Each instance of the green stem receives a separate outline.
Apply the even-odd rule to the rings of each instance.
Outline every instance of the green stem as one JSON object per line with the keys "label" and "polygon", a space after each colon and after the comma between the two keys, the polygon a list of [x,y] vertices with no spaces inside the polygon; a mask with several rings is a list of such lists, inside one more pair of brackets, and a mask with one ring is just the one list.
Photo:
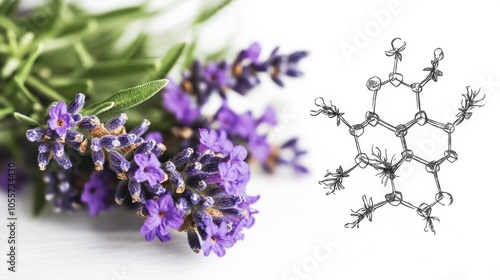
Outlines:
{"label": "green stem", "polygon": [[41,94],[48,98],[49,98],[54,101],[66,101],[66,99],[57,92],[43,83],[43,82],[34,77],[34,76],[30,75],[26,80],[26,83],[30,86],[34,88]]}

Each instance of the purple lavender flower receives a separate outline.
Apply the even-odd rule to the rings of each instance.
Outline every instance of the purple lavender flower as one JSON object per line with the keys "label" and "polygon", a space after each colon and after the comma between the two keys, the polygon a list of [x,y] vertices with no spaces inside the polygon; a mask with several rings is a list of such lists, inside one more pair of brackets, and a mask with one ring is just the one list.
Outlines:
{"label": "purple lavender flower", "polygon": [[270,106],[267,106],[262,116],[257,121],[259,125],[262,124],[268,124],[271,126],[276,126],[278,123],[278,117],[274,108]]}
{"label": "purple lavender flower", "polygon": [[268,158],[271,152],[271,145],[268,143],[265,135],[258,135],[251,137],[249,141],[249,149],[250,149],[252,153],[252,157],[256,159],[259,163],[264,164],[268,161]]}
{"label": "purple lavender flower", "polygon": [[245,191],[244,187],[247,183],[249,179],[249,169],[248,164],[244,161],[247,156],[247,152],[245,148],[241,146],[236,146],[230,154],[228,160],[228,161],[220,163],[218,166],[218,174],[208,177],[208,183],[217,183],[221,184],[224,188],[226,193],[234,195],[243,194]]}
{"label": "purple lavender flower", "polygon": [[234,245],[234,241],[233,237],[229,234],[227,225],[226,223],[222,223],[218,226],[212,222],[205,230],[207,235],[202,245],[202,249],[204,253],[204,256],[208,256],[212,251],[219,257],[223,257],[226,253],[226,248],[230,248]]}
{"label": "purple lavender flower", "polygon": [[255,196],[247,196],[246,200],[238,205],[238,207],[244,210],[244,214],[246,222],[245,225],[246,228],[249,228],[253,226],[255,222],[255,218],[254,215],[260,212],[250,207],[260,199],[259,195]]}
{"label": "purple lavender flower", "polygon": [[219,92],[224,99],[225,97],[225,91],[233,84],[232,79],[228,74],[228,67],[227,62],[223,61],[217,64],[214,62],[209,62],[205,68],[203,72],[203,76],[209,88],[208,90],[209,94],[213,91]]}
{"label": "purple lavender flower", "polygon": [[299,160],[301,156],[307,153],[307,151],[299,149],[298,146],[298,138],[292,138],[281,145],[280,150],[282,151],[287,149],[291,150],[293,154],[291,158],[285,158],[281,152],[277,159],[277,163],[283,165],[290,165],[295,171],[295,172],[304,174],[308,173],[308,169],[304,166],[299,163]]}
{"label": "purple lavender flower", "polygon": [[160,167],[161,163],[158,161],[157,157],[153,154],[134,154],[134,162],[137,164],[138,168],[133,175],[134,180],[140,183],[148,181],[149,186],[154,186],[159,183],[165,180],[165,175],[164,171]]}
{"label": "purple lavender flower", "polygon": [[184,211],[177,209],[174,204],[172,197],[170,195],[166,194],[157,201],[155,200],[147,200],[145,204],[146,209],[149,215],[144,224],[140,229],[140,233],[145,236],[145,239],[150,243],[156,235],[163,243],[169,241],[171,237],[168,228],[177,229],[184,223],[183,219]]}
{"label": "purple lavender flower", "polygon": [[255,134],[256,134],[257,125],[257,121],[252,117],[252,112],[247,112],[243,114],[239,115],[232,111],[227,103],[228,102],[224,102],[219,110],[216,115],[217,120],[222,131],[226,131],[234,135],[245,138],[248,138]]}
{"label": "purple lavender flower", "polygon": [[50,108],[49,113],[50,117],[47,123],[49,127],[59,135],[64,136],[67,130],[75,125],[73,121],[72,116],[67,110],[67,105],[63,101],[59,101],[58,103],[54,105]]}
{"label": "purple lavender flower", "polygon": [[150,132],[144,136],[144,140],[146,141],[153,140],[157,143],[162,143],[163,141],[163,137],[161,133],[162,132],[157,131],[153,131],[151,132]]}
{"label": "purple lavender flower", "polygon": [[194,121],[200,117],[200,110],[192,100],[188,94],[184,93],[180,87],[174,82],[170,81],[168,85],[165,88],[163,95],[163,105],[166,110],[174,114],[174,115],[178,121],[187,126],[191,125]]}
{"label": "purple lavender flower", "polygon": [[278,49],[277,47],[271,54],[267,62],[268,70],[274,83],[281,87],[284,87],[284,83],[282,80],[282,76],[285,75],[291,77],[300,77],[303,73],[298,70],[298,63],[309,54],[304,51],[299,51],[295,52],[288,56],[284,55],[277,55]]}
{"label": "purple lavender flower", "polygon": [[111,205],[111,190],[110,186],[111,184],[110,177],[108,173],[104,171],[100,172],[94,171],[91,175],[88,181],[85,183],[83,192],[81,196],[81,201],[87,204],[90,216],[95,216],[99,214],[99,212],[104,211],[109,209]]}
{"label": "purple lavender flower", "polygon": [[198,152],[203,153],[208,150],[210,150],[215,153],[220,153],[226,155],[233,150],[233,145],[231,141],[227,137],[227,133],[223,130],[218,133],[214,130],[209,131],[205,129],[199,129],[200,137],[200,144],[198,148]]}

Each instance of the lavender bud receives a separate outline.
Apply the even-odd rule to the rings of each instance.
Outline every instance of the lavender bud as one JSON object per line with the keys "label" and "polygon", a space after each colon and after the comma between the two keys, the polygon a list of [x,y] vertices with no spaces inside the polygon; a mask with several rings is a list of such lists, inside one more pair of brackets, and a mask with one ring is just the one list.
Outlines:
{"label": "lavender bud", "polygon": [[67,181],[62,181],[64,182],[60,182],[57,186],[60,192],[64,193],[68,192],[69,189],[70,191],[70,183]]}
{"label": "lavender bud", "polygon": [[195,253],[199,253],[199,252],[201,248],[200,238],[194,229],[189,229],[187,230],[187,234],[188,242],[190,247]]}
{"label": "lavender bud", "polygon": [[136,139],[137,136],[134,134],[120,134],[122,135],[118,135],[117,138],[120,143],[121,148],[122,147],[125,147],[133,144]]}
{"label": "lavender bud", "polygon": [[127,196],[127,186],[125,182],[126,181],[121,181],[118,185],[115,191],[115,202],[119,205],[121,205]]}
{"label": "lavender bud", "polygon": [[140,136],[141,136],[148,130],[150,123],[150,121],[146,119],[144,119],[141,123],[130,131],[130,133],[134,134],[139,137]]}
{"label": "lavender bud", "polygon": [[201,204],[202,204],[202,205],[205,209],[208,208],[212,207],[213,203],[214,205],[214,200],[213,198],[209,196],[210,197],[205,197]]}
{"label": "lavender bud", "polygon": [[128,118],[126,114],[125,113],[121,113],[121,114],[117,116],[112,118],[104,124],[104,127],[109,131],[113,131],[123,126],[126,122]]}
{"label": "lavender bud", "polygon": [[93,116],[83,117],[79,125],[80,128],[87,130],[91,130],[97,127],[100,123],[99,119],[95,116]]}
{"label": "lavender bud", "polygon": [[101,150],[101,139],[99,138],[92,138],[91,143],[91,150],[95,152]]}
{"label": "lavender bud", "polygon": [[149,140],[149,141],[143,143],[138,146],[135,152],[135,154],[147,154],[151,153],[151,152],[153,148],[156,144],[157,143],[153,140]]}
{"label": "lavender bud", "polygon": [[47,152],[43,153],[39,153],[38,156],[38,165],[40,170],[43,171],[45,170],[50,160],[49,157],[49,153]]}
{"label": "lavender bud", "polygon": [[205,190],[207,186],[207,185],[206,181],[202,180],[200,181],[199,181],[197,186],[196,189],[201,190]]}
{"label": "lavender bud", "polygon": [[205,174],[198,174],[191,176],[186,179],[186,185],[190,187],[197,188],[200,186],[203,187],[203,186],[202,182],[200,185],[200,182],[205,180],[207,177],[207,175]]}
{"label": "lavender bud", "polygon": [[64,145],[61,143],[56,141],[51,143],[51,148],[56,158],[57,157],[61,157],[65,154],[64,149]]}
{"label": "lavender bud", "polygon": [[198,209],[193,211],[193,219],[197,226],[204,230],[212,221],[212,217],[204,210],[200,210]]}
{"label": "lavender bud", "polygon": [[129,180],[128,189],[130,194],[132,198],[132,202],[134,203],[140,201],[141,189],[141,184],[134,180]]}
{"label": "lavender bud", "polygon": [[126,160],[126,158],[121,154],[115,151],[111,151],[108,155],[109,162],[111,163],[112,167],[115,171],[119,173],[123,172],[127,172],[130,166],[130,162]]}
{"label": "lavender bud", "polygon": [[48,143],[41,143],[38,148],[38,151],[41,153],[48,153],[50,149],[50,144]]}
{"label": "lavender bud", "polygon": [[239,196],[227,196],[223,197],[215,198],[214,207],[218,209],[224,209],[233,208],[244,201],[243,197]]}
{"label": "lavender bud", "polygon": [[211,152],[209,153],[207,153],[202,156],[199,161],[202,165],[206,165],[207,164],[214,158],[214,154]]}
{"label": "lavender bud", "polygon": [[168,172],[168,173],[173,171],[176,170],[176,165],[171,161],[167,161],[163,166],[164,170]]}
{"label": "lavender bud", "polygon": [[81,143],[84,139],[84,135],[81,133],[71,129],[68,129],[66,133],[66,141],[72,141],[79,142]]}
{"label": "lavender bud", "polygon": [[69,148],[79,151],[81,144],[81,142],[74,141],[70,141],[66,140],[66,144]]}
{"label": "lavender bud", "polygon": [[180,166],[183,165],[189,161],[194,152],[195,151],[191,148],[186,148],[177,154],[171,159],[172,163],[176,166]]}
{"label": "lavender bud", "polygon": [[177,209],[186,211],[190,208],[190,204],[187,198],[182,197],[178,199],[175,205]]}
{"label": "lavender bud", "polygon": [[78,93],[75,98],[75,100],[71,102],[68,106],[68,110],[67,108],[68,113],[73,114],[77,113],[84,105],[85,103],[85,95],[81,93]]}
{"label": "lavender bud", "polygon": [[178,172],[178,171],[174,170],[168,173],[169,177],[168,182],[169,180],[170,184],[176,188],[181,188],[183,187],[185,183],[184,183],[182,175]]}
{"label": "lavender bud", "polygon": [[52,201],[54,199],[55,195],[55,191],[53,187],[48,187],[45,192],[45,199],[48,201]]}
{"label": "lavender bud", "polygon": [[74,114],[73,113],[72,118],[74,122],[74,123],[78,123],[82,120],[83,116],[81,114],[77,113],[78,114]]}
{"label": "lavender bud", "polygon": [[199,203],[201,199],[200,195],[196,194],[197,193],[192,193],[190,196],[190,200],[192,204],[197,204]]}
{"label": "lavender bud", "polygon": [[105,148],[109,150],[115,149],[116,148],[120,146],[120,142],[117,138],[116,136],[110,135],[106,135],[101,138],[101,145]]}
{"label": "lavender bud", "polygon": [[[165,193],[165,188],[160,184],[156,184],[153,186],[149,186],[148,189],[150,192],[157,196],[160,196]],[[146,183],[146,185],[150,185],[148,184]]]}
{"label": "lavender bud", "polygon": [[103,166],[105,159],[105,155],[103,151],[102,150],[98,150],[96,151],[92,151],[91,156],[95,166],[95,170],[99,171],[102,170],[103,170]]}
{"label": "lavender bud", "polygon": [[31,142],[37,142],[41,141],[44,135],[44,129],[42,128],[36,128],[32,129],[28,129],[26,132],[26,138]]}
{"label": "lavender bud", "polygon": [[70,159],[68,155],[63,151],[63,154],[59,156],[56,155],[55,158],[56,162],[65,169],[68,169],[72,167],[72,164]]}
{"label": "lavender bud", "polygon": [[190,164],[185,168],[185,172],[188,176],[192,176],[199,173],[202,168],[202,166],[200,162],[195,162],[191,164]]}
{"label": "lavender bud", "polygon": [[161,156],[166,150],[166,149],[165,145],[164,145],[160,143],[160,144],[155,145],[151,151],[151,153],[155,155],[157,158]]}

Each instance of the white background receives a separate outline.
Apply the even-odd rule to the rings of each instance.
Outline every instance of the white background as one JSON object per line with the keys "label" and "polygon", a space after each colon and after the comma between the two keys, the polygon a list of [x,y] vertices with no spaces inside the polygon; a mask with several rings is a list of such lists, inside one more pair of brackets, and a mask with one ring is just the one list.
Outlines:
{"label": "white background", "polygon": [[[265,55],[278,43],[284,52],[306,48],[312,55],[301,65],[306,75],[298,80],[286,80],[286,90],[279,89],[263,78],[265,82],[241,109],[263,110],[266,103],[273,103],[279,110],[283,125],[272,133],[272,139],[278,142],[295,135],[301,136],[301,145],[310,151],[304,161],[311,171],[308,176],[298,177],[284,169],[272,177],[255,170],[248,188],[249,194],[261,194],[261,199],[256,206],[260,210],[255,226],[246,233],[245,240],[230,249],[224,258],[205,257],[191,253],[184,234],[173,234],[174,238],[167,244],[145,242],[138,232],[143,220],[127,213],[113,211],[92,219],[82,213],[74,215],[55,215],[47,211],[41,218],[34,220],[28,217],[29,205],[27,198],[17,205],[25,215],[21,216],[18,229],[19,255],[18,274],[6,273],[6,262],[0,261],[0,279],[145,279],[436,279],[441,280],[500,279],[498,260],[500,229],[498,219],[499,184],[497,179],[499,154],[497,137],[500,84],[490,84],[487,80],[500,81],[498,27],[498,8],[495,1],[371,1],[238,0],[200,32],[202,40],[199,44],[209,50],[230,42],[235,51],[257,40],[263,45]],[[453,193],[456,202],[447,207],[435,207],[433,214],[442,220],[436,224],[437,235],[423,231],[425,221],[409,208],[385,206],[374,213],[373,222],[363,221],[359,229],[345,229],[342,225],[353,220],[349,214],[362,206],[361,196],[366,193],[378,203],[390,189],[384,188],[372,169],[356,170],[344,181],[347,188],[334,196],[324,196],[325,191],[317,183],[328,169],[351,166],[356,152],[353,140],[344,126],[336,127],[332,119],[308,116],[315,97],[322,96],[338,105],[352,124],[361,122],[371,103],[371,93],[364,87],[368,78],[375,75],[385,77],[392,69],[393,60],[384,55],[394,37],[400,37],[408,43],[399,68],[408,82],[420,81],[427,74],[420,70],[430,65],[434,48],[441,47],[446,55],[439,68],[445,73],[438,83],[430,82],[422,93],[422,105],[430,117],[442,122],[451,122],[467,85],[479,88],[487,95],[485,107],[478,109],[471,119],[458,126],[453,136],[453,146],[460,158],[455,164],[444,163],[439,174],[443,190]],[[424,171],[422,166],[410,164],[395,182],[407,200],[417,205],[434,197],[435,189],[432,176]],[[411,116],[416,112],[412,92],[406,88],[386,89],[394,99],[380,97],[381,106],[387,108],[387,117]],[[416,133],[409,136],[409,143],[425,157],[439,158],[446,143],[430,136],[430,130],[415,127]],[[401,148],[397,139],[381,129],[368,127],[361,144],[369,148],[372,143],[398,156]],[[188,9],[181,9],[156,23],[154,29],[161,29],[159,25],[187,17]],[[5,256],[7,228],[0,226],[0,253]],[[356,48],[357,54],[345,55],[341,46]],[[112,6],[122,1],[99,1],[105,6]],[[0,199],[0,209],[7,209],[3,195]],[[97,4],[87,0],[89,7],[98,9]],[[376,19],[380,14],[389,15],[381,21]],[[366,40],[357,40],[362,32]],[[327,250],[324,243],[332,244]]]}

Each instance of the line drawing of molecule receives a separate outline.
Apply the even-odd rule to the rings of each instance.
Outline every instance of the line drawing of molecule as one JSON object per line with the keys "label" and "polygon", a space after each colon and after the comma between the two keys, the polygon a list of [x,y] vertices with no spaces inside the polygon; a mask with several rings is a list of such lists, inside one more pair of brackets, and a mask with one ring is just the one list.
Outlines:
{"label": "line drawing of molecule", "polygon": [[[453,204],[453,198],[451,194],[442,190],[439,180],[438,174],[441,164],[447,161],[453,163],[458,159],[458,155],[452,148],[451,136],[457,126],[472,116],[472,109],[485,105],[479,103],[484,100],[485,96],[479,97],[480,89],[476,91],[467,86],[467,94],[461,94],[463,98],[455,120],[451,123],[441,123],[428,117],[425,111],[421,107],[420,95],[425,85],[431,81],[437,82],[439,77],[443,75],[442,71],[438,70],[439,63],[445,57],[441,48],[435,48],[434,57],[431,61],[431,66],[422,70],[430,73],[421,81],[409,84],[404,81],[402,74],[397,72],[398,64],[402,59],[402,52],[406,47],[406,43],[399,38],[395,38],[391,42],[392,49],[385,52],[386,56],[395,58],[392,72],[388,75],[388,79],[384,81],[375,76],[370,78],[366,83],[367,89],[373,92],[372,109],[365,114],[365,119],[362,123],[352,125],[343,117],[344,113],[330,101],[328,105],[321,96],[315,99],[315,104],[319,109],[310,111],[311,116],[325,115],[330,118],[336,118],[336,125],[345,124],[354,138],[358,154],[355,158],[355,164],[345,171],[340,165],[335,172],[327,171],[325,178],[319,182],[327,191],[326,196],[344,189],[343,179],[349,177],[349,173],[358,167],[363,169],[371,165],[376,171],[385,187],[389,182],[392,189],[391,193],[386,194],[383,201],[374,204],[372,198],[362,197],[364,206],[356,211],[352,210],[351,216],[357,218],[353,222],[344,224],[346,228],[359,228],[360,222],[366,218],[371,222],[373,213],[377,209],[387,204],[394,206],[402,205],[416,211],[418,215],[422,217],[425,222],[424,232],[432,231],[435,235],[434,222],[439,221],[438,217],[432,216],[432,208],[438,204],[445,206]],[[403,164],[411,161],[415,161],[423,165],[428,173],[433,175],[437,190],[434,201],[430,203],[421,203],[418,207],[403,199],[402,193],[397,190],[395,182],[397,169]],[[403,124],[393,125],[381,119],[376,112],[377,96],[384,85],[391,85],[397,88],[401,85],[409,88],[415,95],[416,99],[417,111],[413,119]],[[412,149],[408,148],[405,137],[409,131],[415,124],[420,126],[429,125],[445,132],[448,137],[448,144],[443,156],[437,160],[428,161],[413,153]],[[395,155],[390,158],[377,147],[373,147],[370,156],[361,150],[359,138],[363,135],[365,128],[378,125],[379,125],[394,133],[396,137],[400,139],[403,151],[399,160],[395,161]]]}

